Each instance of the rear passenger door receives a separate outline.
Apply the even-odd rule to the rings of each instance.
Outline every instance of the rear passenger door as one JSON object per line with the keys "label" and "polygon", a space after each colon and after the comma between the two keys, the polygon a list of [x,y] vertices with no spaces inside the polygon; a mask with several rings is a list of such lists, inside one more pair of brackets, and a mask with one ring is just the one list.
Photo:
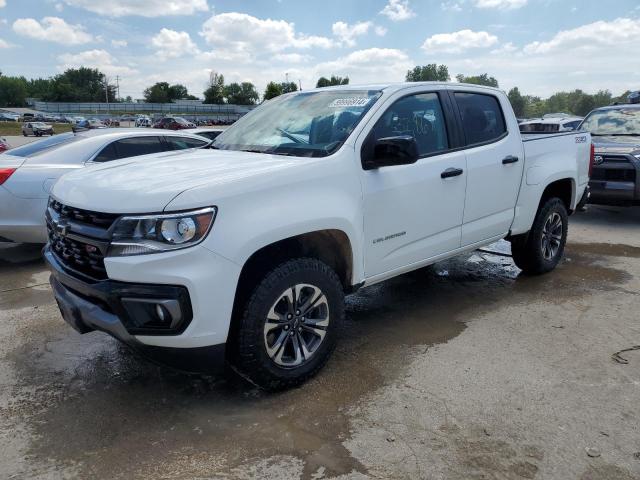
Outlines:
{"label": "rear passenger door", "polygon": [[467,183],[461,242],[463,247],[507,233],[513,221],[516,203],[522,178],[524,164],[523,149],[518,126],[509,106],[501,103],[501,97],[488,91],[460,91],[454,90],[451,96],[456,106],[465,143],[467,170]]}

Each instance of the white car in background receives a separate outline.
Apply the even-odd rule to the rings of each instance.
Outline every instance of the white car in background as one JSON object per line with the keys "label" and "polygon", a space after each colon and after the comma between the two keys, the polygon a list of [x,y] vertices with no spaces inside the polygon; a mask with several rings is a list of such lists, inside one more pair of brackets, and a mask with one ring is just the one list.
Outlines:
{"label": "white car in background", "polygon": [[550,115],[546,115],[541,119],[534,119],[520,122],[520,131],[523,133],[547,133],[568,132],[576,130],[582,121],[584,117],[570,116],[561,117],[556,114],[552,114]]}
{"label": "white car in background", "polygon": [[136,118],[135,123],[135,127],[144,127],[148,128],[152,127],[152,122],[149,116],[141,116]]}
{"label": "white car in background", "polygon": [[207,138],[181,132],[169,132],[165,130],[113,129],[101,129],[81,132],[61,134],[12,149],[0,156],[0,241],[6,241],[30,243],[45,243],[47,239],[44,216],[49,192],[54,183],[65,173],[88,166],[114,160],[155,153],[168,152],[193,148],[204,148],[211,143]]}

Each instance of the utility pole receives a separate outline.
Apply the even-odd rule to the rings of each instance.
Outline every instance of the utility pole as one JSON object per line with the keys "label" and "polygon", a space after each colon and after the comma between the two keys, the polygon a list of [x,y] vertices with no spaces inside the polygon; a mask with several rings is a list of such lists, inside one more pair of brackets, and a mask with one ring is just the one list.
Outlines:
{"label": "utility pole", "polygon": [[288,78],[288,72],[286,72],[285,74],[286,80],[287,85],[289,83]]}
{"label": "utility pole", "polygon": [[119,81],[119,76],[116,76],[116,81],[117,97],[116,97],[119,102],[121,98],[120,96]]}
{"label": "utility pole", "polygon": [[109,101],[108,96],[108,79],[106,75],[104,75],[105,93],[105,99],[108,106]]}
{"label": "utility pole", "polygon": [[299,81],[299,90],[302,91],[301,80],[300,78]]}

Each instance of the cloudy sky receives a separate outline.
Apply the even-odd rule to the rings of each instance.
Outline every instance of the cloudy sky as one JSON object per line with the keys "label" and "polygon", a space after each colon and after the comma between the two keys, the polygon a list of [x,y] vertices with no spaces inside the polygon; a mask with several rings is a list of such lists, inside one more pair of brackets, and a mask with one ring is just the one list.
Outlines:
{"label": "cloudy sky", "polygon": [[46,77],[80,65],[100,68],[114,81],[119,76],[121,96],[140,97],[143,89],[156,81],[183,82],[194,95],[201,95],[212,70],[224,74],[226,81],[252,81],[261,93],[269,80],[282,81],[287,78],[301,82],[303,88],[311,88],[319,76],[346,75],[355,83],[402,81],[407,70],[415,65],[445,63],[453,75],[487,72],[497,78],[505,90],[517,85],[525,93],[545,96],[562,89],[582,88],[590,92],[607,88],[615,94],[640,87],[640,5],[634,0],[390,0],[0,0],[0,70],[9,76]]}

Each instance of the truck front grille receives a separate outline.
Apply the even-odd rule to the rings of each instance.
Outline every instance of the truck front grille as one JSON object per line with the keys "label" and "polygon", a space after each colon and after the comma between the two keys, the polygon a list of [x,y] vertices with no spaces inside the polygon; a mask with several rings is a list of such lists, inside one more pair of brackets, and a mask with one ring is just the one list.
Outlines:
{"label": "truck front grille", "polygon": [[120,215],[95,212],[79,209],[74,207],[66,206],[55,200],[51,199],[48,206],[62,217],[81,223],[105,229],[108,229],[118,217]]}
{"label": "truck front grille", "polygon": [[110,229],[119,215],[102,213],[84,210],[62,204],[54,199],[50,199],[46,215],[46,222],[49,242],[51,251],[59,262],[69,271],[96,280],[102,280],[107,278],[107,274],[104,261],[107,251],[111,234]]}
{"label": "truck front grille", "polygon": [[104,256],[98,247],[90,244],[58,234],[48,221],[47,225],[49,242],[53,253],[60,262],[66,267],[74,271],[98,280],[106,279],[107,275],[104,263]]}

